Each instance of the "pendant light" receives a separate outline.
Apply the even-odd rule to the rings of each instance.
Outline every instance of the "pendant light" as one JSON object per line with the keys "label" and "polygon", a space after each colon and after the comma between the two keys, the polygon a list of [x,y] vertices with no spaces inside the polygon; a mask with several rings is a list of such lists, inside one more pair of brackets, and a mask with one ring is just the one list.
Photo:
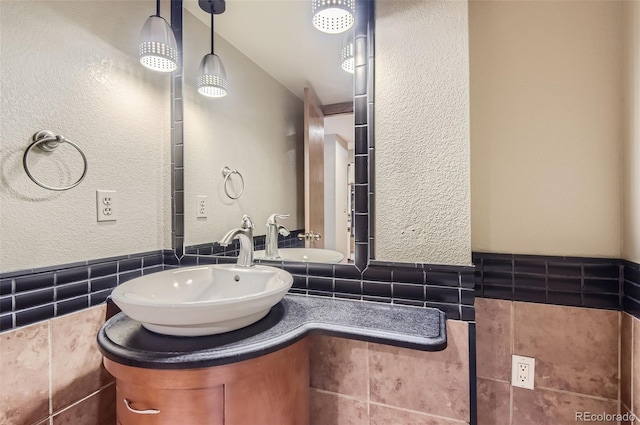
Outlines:
{"label": "pendant light", "polygon": [[156,14],[149,17],[146,21],[142,29],[140,38],[141,42],[139,46],[139,59],[141,64],[152,70],[162,72],[170,72],[175,71],[178,67],[178,60],[177,45],[173,31],[165,19],[160,16],[160,0],[156,0]]}
{"label": "pendant light", "polygon": [[197,83],[198,87],[198,92],[205,96],[212,97],[223,97],[227,95],[227,79],[225,69],[221,60],[214,52],[214,15],[223,13],[225,9],[225,0],[200,0],[199,4],[202,9],[211,14],[211,53],[205,55],[201,61]]}
{"label": "pendant light", "polygon": [[349,32],[343,40],[341,51],[341,66],[343,70],[352,74],[354,73],[354,44],[353,33]]}
{"label": "pendant light", "polygon": [[317,29],[325,33],[336,34],[344,32],[350,29],[354,23],[354,0],[311,0],[312,4],[313,24]]}

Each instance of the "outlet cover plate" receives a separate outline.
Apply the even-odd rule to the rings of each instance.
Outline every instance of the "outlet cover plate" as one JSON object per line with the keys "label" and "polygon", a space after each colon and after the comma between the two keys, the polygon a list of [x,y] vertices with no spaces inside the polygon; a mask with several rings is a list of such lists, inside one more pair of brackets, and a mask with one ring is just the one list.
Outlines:
{"label": "outlet cover plate", "polygon": [[207,196],[199,195],[197,197],[196,214],[196,218],[207,218],[208,214],[208,205]]}
{"label": "outlet cover plate", "polygon": [[534,390],[535,363],[535,358],[516,355],[512,355],[512,380],[511,382],[512,386]]}
{"label": "outlet cover plate", "polygon": [[97,220],[98,222],[111,221],[117,221],[118,204],[117,203],[117,195],[116,191],[112,190],[97,190],[96,193],[96,202]]}

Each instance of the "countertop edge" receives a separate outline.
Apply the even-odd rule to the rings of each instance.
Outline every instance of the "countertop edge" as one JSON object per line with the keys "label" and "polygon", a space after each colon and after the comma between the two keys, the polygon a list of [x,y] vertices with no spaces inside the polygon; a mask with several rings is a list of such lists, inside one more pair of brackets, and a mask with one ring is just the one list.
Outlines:
{"label": "countertop edge", "polygon": [[447,346],[446,319],[445,314],[437,309],[439,322],[439,335],[435,337],[423,337],[404,333],[318,321],[303,322],[288,331],[265,340],[238,347],[224,348],[216,351],[202,353],[194,352],[172,355],[166,352],[159,356],[152,352],[137,350],[128,350],[109,339],[105,331],[105,325],[98,331],[97,340],[100,352],[110,360],[128,366],[141,368],[173,370],[202,368],[220,366],[256,358],[279,350],[289,346],[309,335],[323,335],[341,337],[410,349],[433,352],[444,350]]}

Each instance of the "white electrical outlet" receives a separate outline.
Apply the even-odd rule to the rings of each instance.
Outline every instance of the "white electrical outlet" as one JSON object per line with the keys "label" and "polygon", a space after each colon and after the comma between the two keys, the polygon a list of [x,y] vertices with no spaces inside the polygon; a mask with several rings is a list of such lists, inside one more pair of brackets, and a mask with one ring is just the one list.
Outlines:
{"label": "white electrical outlet", "polygon": [[98,190],[96,193],[96,202],[97,220],[98,222],[107,221],[117,221],[117,195],[116,191],[112,190]]}
{"label": "white electrical outlet", "polygon": [[515,355],[512,355],[512,386],[530,389],[534,389],[535,364],[535,360],[534,358]]}
{"label": "white electrical outlet", "polygon": [[207,218],[208,212],[208,207],[207,196],[198,195],[197,198],[196,214],[196,218]]}

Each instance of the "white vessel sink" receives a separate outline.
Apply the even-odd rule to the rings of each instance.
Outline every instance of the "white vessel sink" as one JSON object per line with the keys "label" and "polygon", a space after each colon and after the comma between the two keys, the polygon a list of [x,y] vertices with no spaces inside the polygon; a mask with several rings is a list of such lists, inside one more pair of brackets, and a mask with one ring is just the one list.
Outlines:
{"label": "white vessel sink", "polygon": [[[338,263],[343,260],[344,256],[343,254],[337,251],[327,249],[311,248],[279,248],[278,252],[281,260],[310,262],[333,263]],[[254,258],[261,259],[265,259],[265,253],[264,249],[259,251],[255,251]]]}
{"label": "white vessel sink", "polygon": [[263,318],[284,296],[292,286],[293,278],[291,274],[278,268],[260,265],[250,268],[241,268],[233,264],[215,265],[190,267],[160,272],[134,279],[116,287],[112,293],[112,299],[129,317],[142,323],[144,327],[151,331],[167,335],[186,336],[195,336],[217,334],[232,331],[249,325]]}

